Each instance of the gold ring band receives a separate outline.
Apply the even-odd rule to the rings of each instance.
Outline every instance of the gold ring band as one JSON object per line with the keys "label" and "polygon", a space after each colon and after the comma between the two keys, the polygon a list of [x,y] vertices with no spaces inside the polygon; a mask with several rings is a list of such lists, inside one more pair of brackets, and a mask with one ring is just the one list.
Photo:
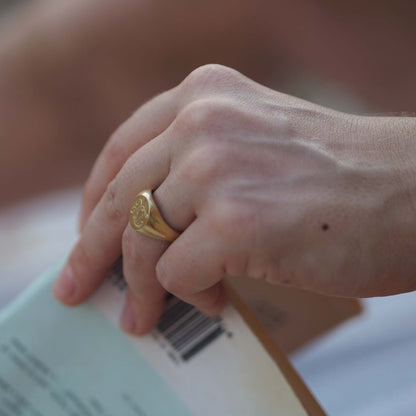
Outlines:
{"label": "gold ring band", "polygon": [[161,215],[159,210],[152,196],[152,190],[145,190],[136,195],[131,205],[129,213],[129,221],[133,229],[142,234],[154,238],[171,242],[175,240],[179,235],[179,233],[170,227],[165,221]]}

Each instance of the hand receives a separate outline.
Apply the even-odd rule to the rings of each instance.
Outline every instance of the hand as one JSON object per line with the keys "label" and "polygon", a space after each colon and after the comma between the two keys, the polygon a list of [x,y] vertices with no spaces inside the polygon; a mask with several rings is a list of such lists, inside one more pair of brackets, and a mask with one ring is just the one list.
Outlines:
{"label": "hand", "polygon": [[[245,275],[275,284],[284,284],[339,296],[374,296],[415,289],[416,257],[413,252],[415,237],[413,120],[354,116],[337,112],[270,90],[225,67],[210,65],[195,70],[177,87],[155,98],[143,106],[115,132],[101,153],[86,184],[81,213],[81,235],[55,288],[55,295],[70,306],[84,301],[95,291],[115,261],[122,254],[128,292],[122,323],[125,330],[139,334],[146,333],[154,326],[162,310],[166,290],[212,315],[219,313],[225,302],[221,281],[224,275]],[[128,224],[129,207],[136,194],[144,189],[153,189],[155,199],[167,223],[183,233],[171,245],[136,233]]]}
{"label": "hand", "polygon": [[[25,5],[14,13],[9,14],[0,27],[0,206],[13,203],[20,199],[32,197],[46,191],[81,184],[103,144],[103,140],[140,104],[160,91],[174,85],[201,62],[212,59],[225,61],[263,79],[276,72],[273,68],[270,42],[266,41],[264,30],[256,25],[246,25],[255,13],[261,21],[260,13],[269,16],[271,11],[255,2],[228,0],[217,3],[207,2],[196,8],[189,8],[189,1],[179,1],[171,4],[163,1],[146,2],[133,0],[75,0],[68,2],[47,0]],[[247,60],[247,47],[256,51],[256,59]],[[273,45],[273,60],[285,61]],[[227,31],[227,42],[222,27]],[[182,28],[178,32],[178,21]],[[157,36],[154,31],[157,25]]]}

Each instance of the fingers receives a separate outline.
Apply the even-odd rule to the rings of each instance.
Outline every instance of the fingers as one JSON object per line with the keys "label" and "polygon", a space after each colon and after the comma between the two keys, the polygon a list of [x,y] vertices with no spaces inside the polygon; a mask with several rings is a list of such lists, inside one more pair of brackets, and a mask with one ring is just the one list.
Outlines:
{"label": "fingers", "polygon": [[155,326],[160,315],[162,313],[166,292],[156,278],[155,271],[155,267],[158,260],[169,244],[163,241],[150,238],[139,233],[134,230],[128,225],[124,231],[122,244],[123,256],[123,271],[128,284],[129,292],[121,320],[121,326],[125,331],[141,335],[147,332]]}
{"label": "fingers", "polygon": [[114,134],[107,143],[98,158],[86,183],[84,190],[79,221],[80,230],[83,230],[88,218],[104,193],[108,185],[120,170],[128,158],[137,150],[145,144],[162,133],[171,124],[175,117],[177,112],[175,99],[176,89],[172,89],[152,99],[137,110],[135,114],[126,121]]}
{"label": "fingers", "polygon": [[215,315],[220,313],[225,304],[225,298],[224,291],[220,282],[225,274],[223,260],[226,254],[224,245],[210,229],[206,221],[201,218],[194,221],[180,237],[169,246],[160,259],[156,266],[157,279],[166,290],[185,301],[194,305],[207,315]]}
{"label": "fingers", "polygon": [[[156,323],[162,311],[166,292],[157,280],[155,270],[158,260],[167,248],[169,243],[144,236],[128,225],[124,232],[122,241],[123,263],[123,269],[131,294],[126,300],[126,310],[130,309],[135,312],[134,326],[131,330],[131,314],[123,314],[121,322],[123,328],[128,332],[133,332],[137,334],[143,334],[149,331]],[[186,229],[194,218],[193,204],[183,192],[183,187],[179,186],[171,188],[172,182],[169,176],[152,195],[164,219],[174,228],[179,230]],[[123,320],[128,317],[128,322]]]}
{"label": "fingers", "polygon": [[145,302],[141,299],[138,299],[130,288],[128,288],[126,296],[126,302],[121,316],[120,323],[122,329],[126,332],[137,335],[143,335],[147,333],[155,327],[163,311],[165,301],[165,297],[163,296],[151,302]]}
{"label": "fingers", "polygon": [[[141,235],[128,226],[125,231],[123,238],[123,269],[129,288],[124,309],[121,318],[121,327],[127,332],[138,335],[142,335],[148,332],[155,326],[163,311],[165,296],[166,292],[157,278],[155,269],[158,261],[168,247],[168,243]],[[170,278],[160,280],[166,285],[169,289],[184,284],[189,285],[189,280],[195,281],[197,275],[201,282],[190,289],[176,289],[172,292],[186,302],[193,304],[206,314],[210,316],[218,315],[222,310],[226,302],[226,296],[222,283],[218,281],[212,285],[211,284],[222,277],[221,273],[216,276],[198,273],[198,264],[195,270],[189,270],[185,278],[179,282],[177,273],[181,274],[185,267],[170,269],[171,262],[168,265]],[[177,250],[185,249],[187,245],[187,235],[184,241],[176,247],[172,255],[176,260]],[[189,261],[190,257],[185,259],[181,257],[183,261]],[[197,232],[197,227],[193,227],[193,232]]]}
{"label": "fingers", "polygon": [[200,292],[194,294],[189,296],[182,296],[181,299],[185,302],[189,303],[197,307],[201,311],[207,315],[213,317],[219,315],[222,311],[225,306],[227,300],[226,297],[226,293],[224,288],[222,282],[218,282],[213,286]]}
{"label": "fingers", "polygon": [[148,143],[130,158],[116,177],[109,186],[88,220],[81,236],[71,253],[67,263],[54,287],[55,296],[63,302],[69,305],[79,304],[88,298],[96,289],[105,277],[113,264],[121,254],[121,241],[123,232],[128,222],[129,207],[136,194],[144,189],[152,189],[157,188],[167,176],[170,168],[170,156],[168,147],[164,141],[158,138]]}

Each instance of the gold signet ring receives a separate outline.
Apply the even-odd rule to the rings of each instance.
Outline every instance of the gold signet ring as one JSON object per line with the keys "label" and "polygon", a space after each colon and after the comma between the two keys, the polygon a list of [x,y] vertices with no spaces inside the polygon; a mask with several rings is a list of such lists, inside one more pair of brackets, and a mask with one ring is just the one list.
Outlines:
{"label": "gold signet ring", "polygon": [[129,220],[133,229],[142,234],[154,238],[171,242],[175,240],[179,235],[179,233],[173,229],[164,221],[156,204],[152,196],[152,190],[144,190],[135,197],[131,205],[129,213]]}

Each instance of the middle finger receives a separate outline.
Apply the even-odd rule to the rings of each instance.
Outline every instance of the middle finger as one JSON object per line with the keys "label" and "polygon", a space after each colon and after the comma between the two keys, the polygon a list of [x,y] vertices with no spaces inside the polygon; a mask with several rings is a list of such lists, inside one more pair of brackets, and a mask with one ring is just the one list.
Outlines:
{"label": "middle finger", "polygon": [[58,299],[69,305],[75,305],[84,301],[94,292],[105,277],[108,271],[121,254],[121,241],[123,232],[128,222],[129,207],[136,194],[144,189],[153,189],[158,187],[169,173],[170,165],[170,152],[168,143],[160,136],[147,144],[132,156],[109,186],[88,220],[82,235],[70,254],[68,261],[54,287],[54,292]]}

